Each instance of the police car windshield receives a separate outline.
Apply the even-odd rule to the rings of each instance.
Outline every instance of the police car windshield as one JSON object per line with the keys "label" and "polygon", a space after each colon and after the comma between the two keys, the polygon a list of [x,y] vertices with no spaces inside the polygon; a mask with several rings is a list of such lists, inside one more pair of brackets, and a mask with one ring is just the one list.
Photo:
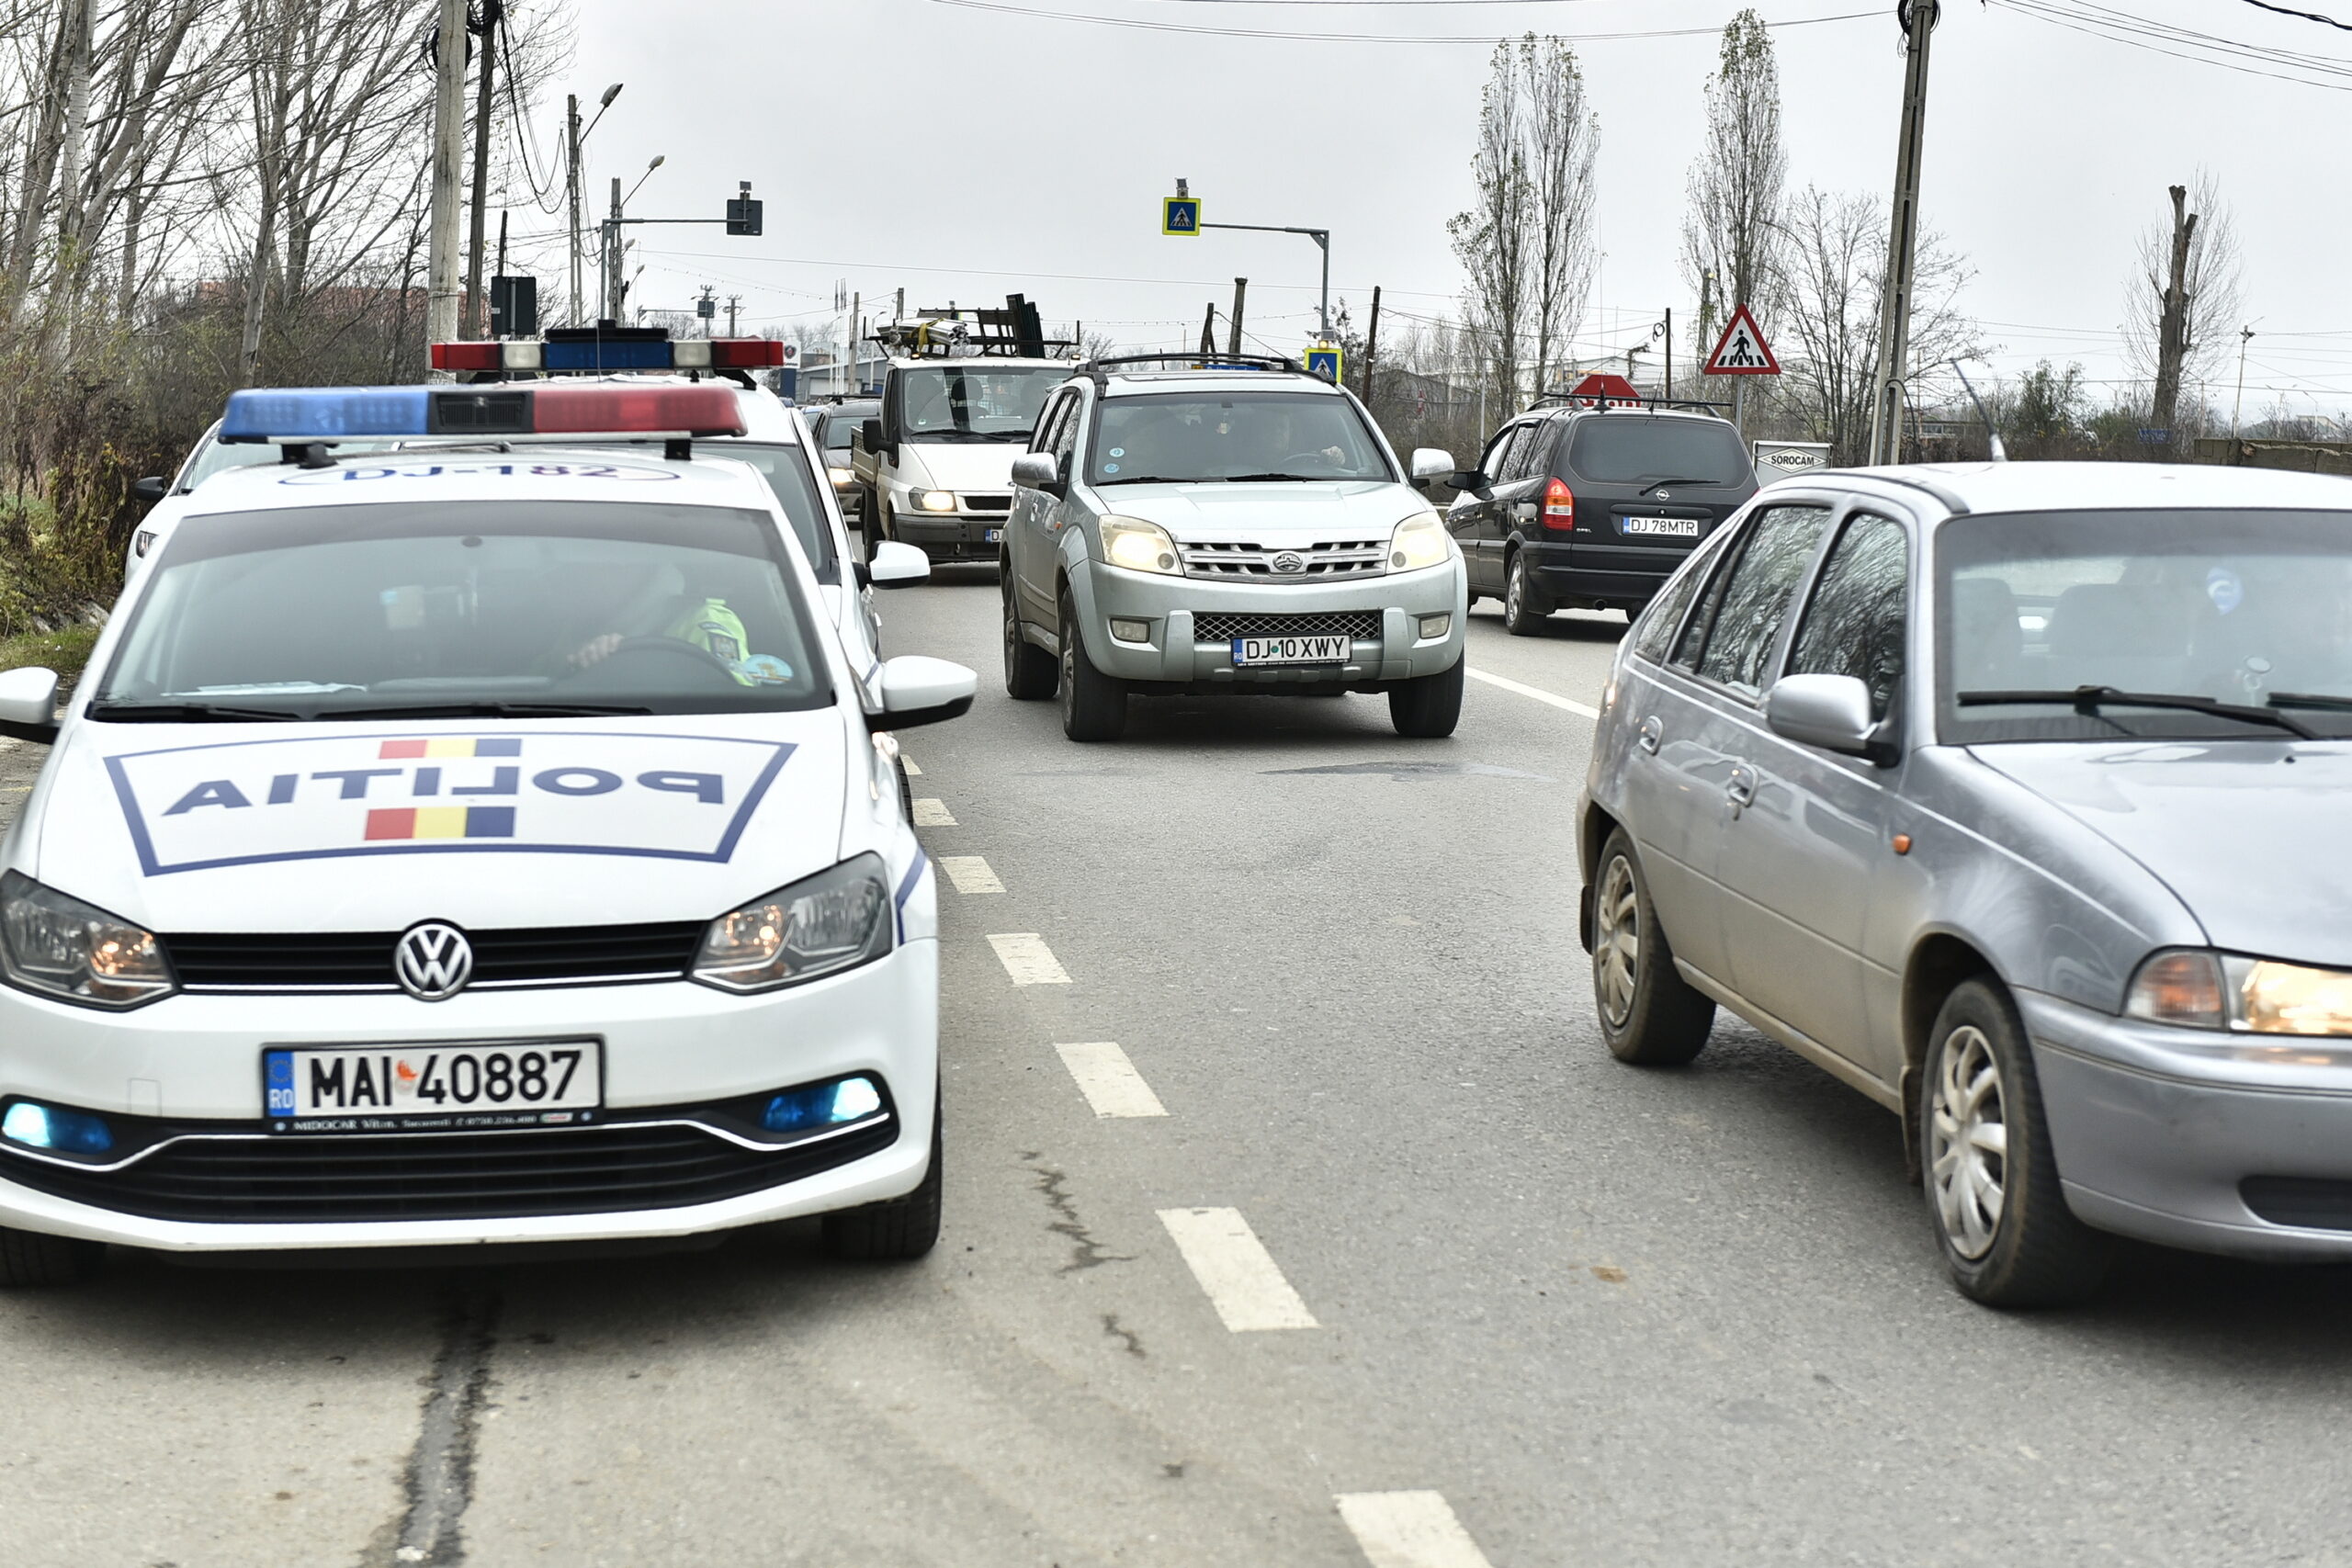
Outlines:
{"label": "police car windshield", "polygon": [[1395,476],[1379,446],[1349,400],[1327,393],[1227,391],[1113,396],[1102,400],[1087,475],[1095,486],[1162,481],[1283,480],[1391,480]]}
{"label": "police car windshield", "polygon": [[176,529],[152,568],[118,654],[90,704],[91,717],[122,719],[268,716],[328,718],[491,709],[665,713],[749,712],[827,706],[832,699],[808,611],[786,571],[772,518],[763,512],[659,504],[517,502],[468,505],[367,504],[198,516]]}
{"label": "police car windshield", "polygon": [[973,364],[905,369],[897,374],[901,425],[910,440],[953,438],[957,433],[997,438],[1025,438],[1033,432],[1049,391],[1068,378],[1067,367],[1046,366],[1023,367]]}

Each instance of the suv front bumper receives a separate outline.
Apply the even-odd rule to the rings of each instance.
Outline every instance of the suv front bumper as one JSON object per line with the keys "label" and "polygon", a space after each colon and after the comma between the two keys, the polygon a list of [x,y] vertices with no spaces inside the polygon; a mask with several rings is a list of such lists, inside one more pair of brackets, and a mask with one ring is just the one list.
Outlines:
{"label": "suv front bumper", "polygon": [[[1457,559],[1442,566],[1328,583],[1241,583],[1130,571],[1090,561],[1071,585],[1084,648],[1095,668],[1120,680],[1214,690],[1354,689],[1441,673],[1461,660],[1465,638],[1466,579]],[[1351,632],[1350,656],[1343,664],[1236,666],[1232,638],[1201,632],[1247,616],[1250,635],[1285,635],[1279,623],[1293,617],[1353,617],[1370,636]],[[1113,637],[1109,624],[1114,619],[1145,623],[1148,637],[1143,642]],[[1432,637],[1419,635],[1422,616],[1446,616],[1445,631]],[[1289,635],[1313,634],[1322,624],[1299,625]]]}

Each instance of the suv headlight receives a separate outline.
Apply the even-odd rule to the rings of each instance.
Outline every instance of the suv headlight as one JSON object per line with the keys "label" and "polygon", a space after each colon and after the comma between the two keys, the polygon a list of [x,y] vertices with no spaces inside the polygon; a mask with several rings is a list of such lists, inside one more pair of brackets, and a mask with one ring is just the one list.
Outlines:
{"label": "suv headlight", "polygon": [[0,965],[9,982],[24,989],[80,1005],[114,1010],[131,1009],[171,994],[178,987],[161,943],[154,934],[12,870],[0,876]]}
{"label": "suv headlight", "polygon": [[1136,571],[1181,576],[1182,568],[1177,547],[1165,529],[1148,521],[1115,515],[1104,515],[1099,525],[1104,557],[1109,565]]}
{"label": "suv headlight", "polygon": [[2125,1010],[2132,1017],[2173,1025],[2245,1032],[2312,1036],[2352,1036],[2352,973],[2196,949],[2174,949],[2154,954],[2140,966],[2128,994]]}
{"label": "suv headlight", "polygon": [[879,856],[868,852],[719,917],[710,924],[690,976],[696,981],[734,992],[757,992],[798,984],[854,967],[888,953],[895,937],[893,905],[886,865]]}
{"label": "suv headlight", "polygon": [[1388,553],[1388,570],[1397,571],[1419,570],[1444,563],[1453,553],[1453,543],[1440,516],[1433,511],[1424,511],[1408,517],[1395,525]]}

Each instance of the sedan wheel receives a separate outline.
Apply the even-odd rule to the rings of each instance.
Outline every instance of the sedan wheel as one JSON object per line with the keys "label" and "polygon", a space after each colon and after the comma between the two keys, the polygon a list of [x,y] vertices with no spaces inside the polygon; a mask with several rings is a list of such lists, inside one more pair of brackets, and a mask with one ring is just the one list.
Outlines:
{"label": "sedan wheel", "polygon": [[1603,1015],[1613,1027],[1622,1028],[1632,1012],[1635,998],[1635,969],[1640,951],[1638,905],[1630,862],[1623,855],[1611,858],[1596,897],[1594,964],[1596,995]]}
{"label": "sedan wheel", "polygon": [[1680,1066],[1692,1060],[1707,1043],[1715,1010],[1713,1002],[1682,979],[1657,919],[1631,839],[1622,829],[1612,832],[1602,851],[1593,913],[1593,987],[1604,1043],[1619,1060],[1640,1066]]}
{"label": "sedan wheel", "polygon": [[1980,1030],[1968,1025],[1955,1032],[1944,1046],[1942,1066],[1934,1087],[1929,1121],[1929,1172],[1939,1215],[1951,1246],[1966,1258],[1980,1258],[1990,1248],[2001,1217],[2007,1143],[2003,1115],[2000,1075],[1988,1041]]}

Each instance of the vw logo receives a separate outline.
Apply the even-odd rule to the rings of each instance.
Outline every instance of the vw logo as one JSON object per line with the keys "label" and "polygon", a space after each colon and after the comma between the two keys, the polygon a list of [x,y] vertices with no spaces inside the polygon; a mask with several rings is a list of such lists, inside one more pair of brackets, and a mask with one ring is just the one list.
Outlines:
{"label": "vw logo", "polygon": [[1292,574],[1302,572],[1306,567],[1306,562],[1303,557],[1293,551],[1282,551],[1272,558],[1272,568],[1276,573]]}
{"label": "vw logo", "polygon": [[473,953],[466,935],[455,926],[440,922],[425,922],[413,927],[401,937],[395,950],[394,968],[397,978],[404,990],[420,1000],[439,1001],[459,993],[467,984],[473,969]]}

